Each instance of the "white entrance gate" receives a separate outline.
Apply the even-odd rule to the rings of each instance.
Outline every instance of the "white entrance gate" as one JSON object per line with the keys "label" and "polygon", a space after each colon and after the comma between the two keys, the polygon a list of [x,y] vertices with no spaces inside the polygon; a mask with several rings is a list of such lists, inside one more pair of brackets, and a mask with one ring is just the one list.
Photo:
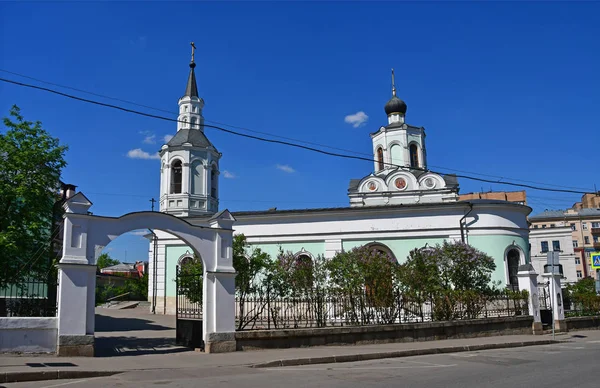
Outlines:
{"label": "white entrance gate", "polygon": [[59,356],[94,356],[95,289],[96,261],[102,250],[108,243],[123,233],[138,229],[157,229],[173,234],[185,242],[203,261],[204,274],[203,291],[203,336],[206,352],[228,352],[236,350],[235,335],[235,271],[233,267],[232,239],[234,218],[227,210],[221,211],[208,220],[206,226],[195,226],[175,216],[157,212],[144,212],[130,213],[117,218],[89,215],[88,210],[92,204],[81,192],[66,201],[65,210],[63,245],[63,256],[59,264],[58,316],[58,341],[57,352]]}

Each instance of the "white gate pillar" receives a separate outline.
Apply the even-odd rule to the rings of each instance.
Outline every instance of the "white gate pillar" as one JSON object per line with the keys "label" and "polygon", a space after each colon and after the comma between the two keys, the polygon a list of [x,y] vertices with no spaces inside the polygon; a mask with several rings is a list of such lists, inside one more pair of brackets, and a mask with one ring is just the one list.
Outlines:
{"label": "white gate pillar", "polygon": [[558,331],[567,331],[567,327],[564,314],[564,309],[562,292],[561,287],[561,273],[545,273],[541,276],[549,280],[549,290],[553,316],[554,324],[554,329]]}
{"label": "white gate pillar", "polygon": [[96,265],[65,263],[61,262],[59,266],[58,312],[58,337],[57,352],[58,356],[79,356],[94,357],[95,292],[96,274]]}
{"label": "white gate pillar", "polygon": [[543,334],[543,329],[540,312],[537,278],[538,275],[535,271],[534,267],[531,264],[519,265],[518,278],[519,291],[527,291],[529,295],[528,305],[529,313],[533,318],[532,330],[534,334]]}
{"label": "white gate pillar", "polygon": [[88,220],[80,215],[86,214],[91,204],[84,195],[78,194],[65,203],[65,215],[63,237],[63,255],[58,265],[59,270],[58,277],[58,332],[57,355],[62,356],[94,356],[95,291],[96,277],[96,265],[89,262],[94,263],[93,252],[88,252]]}
{"label": "white gate pillar", "polygon": [[209,221],[210,227],[221,230],[215,231],[214,246],[215,264],[214,268],[205,268],[204,272],[203,291],[204,295],[203,302],[203,334],[206,353],[236,352],[235,327],[235,279],[236,273],[233,267],[233,234],[232,225],[235,220],[229,213],[219,212]]}

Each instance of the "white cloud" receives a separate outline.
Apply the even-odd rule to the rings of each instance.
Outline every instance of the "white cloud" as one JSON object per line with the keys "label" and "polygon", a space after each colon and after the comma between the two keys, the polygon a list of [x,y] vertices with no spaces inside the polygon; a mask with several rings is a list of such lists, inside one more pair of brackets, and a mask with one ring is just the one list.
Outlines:
{"label": "white cloud", "polygon": [[167,143],[175,136],[171,135],[165,135],[164,138],[163,137],[165,143]]}
{"label": "white cloud", "polygon": [[127,156],[128,157],[132,159],[160,159],[160,157],[157,153],[151,154],[139,148],[138,148],[128,151]]}
{"label": "white cloud", "polygon": [[224,178],[232,179],[237,177],[232,173],[226,170],[223,173]]}
{"label": "white cloud", "polygon": [[144,138],[143,143],[148,144],[155,144],[156,142],[156,135],[148,135]]}
{"label": "white cloud", "polygon": [[348,115],[347,115],[344,120],[346,123],[350,124],[355,128],[359,127],[363,125],[368,121],[368,116],[362,111],[360,111],[354,114]]}
{"label": "white cloud", "polygon": [[295,171],[291,166],[287,165],[276,164],[276,168],[287,173],[294,173]]}

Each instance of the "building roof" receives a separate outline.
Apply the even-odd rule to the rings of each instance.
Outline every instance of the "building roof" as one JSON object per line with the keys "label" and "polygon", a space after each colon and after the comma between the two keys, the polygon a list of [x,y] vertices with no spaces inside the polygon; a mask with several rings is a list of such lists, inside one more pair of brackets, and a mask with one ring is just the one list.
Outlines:
{"label": "building roof", "polygon": [[103,268],[102,267],[100,271],[105,270],[116,272],[137,272],[137,271],[134,266],[135,265],[124,263],[120,263],[115,265]]}
{"label": "building roof", "polygon": [[[458,188],[458,181],[456,175],[453,174],[445,175],[436,174],[441,176],[444,180],[446,184],[447,188]],[[359,189],[360,182],[367,177],[360,179],[351,179],[349,183],[348,192],[355,192]],[[383,174],[376,174],[377,177],[385,180],[388,176],[400,170],[399,168],[389,170],[385,170]],[[421,176],[432,171],[427,171],[420,169],[410,169],[410,173],[412,173],[417,179]],[[403,169],[402,169],[402,171],[408,171]],[[414,191],[419,191],[418,189]]]}
{"label": "building roof", "polygon": [[321,208],[291,209],[278,210],[275,208],[267,210],[230,212],[235,217],[262,215],[275,215],[298,214],[314,213],[319,212],[323,213],[332,212],[360,212],[376,210],[386,210],[435,207],[440,207],[463,206],[470,203],[484,205],[506,205],[524,207],[530,209],[529,207],[510,202],[494,200],[474,200],[470,201],[439,202],[431,203],[406,204],[392,205],[365,206],[355,207],[343,207]]}
{"label": "building roof", "polygon": [[206,136],[202,130],[196,129],[183,128],[179,130],[176,135],[166,144],[171,147],[176,146],[181,146],[186,143],[190,143],[193,147],[204,147],[202,148],[214,147],[211,143]]}
{"label": "building roof", "polygon": [[567,218],[588,217],[600,217],[600,208],[583,208],[585,209],[575,210],[571,209],[563,210],[546,210],[543,212],[530,217],[530,221],[537,221],[547,219]]}

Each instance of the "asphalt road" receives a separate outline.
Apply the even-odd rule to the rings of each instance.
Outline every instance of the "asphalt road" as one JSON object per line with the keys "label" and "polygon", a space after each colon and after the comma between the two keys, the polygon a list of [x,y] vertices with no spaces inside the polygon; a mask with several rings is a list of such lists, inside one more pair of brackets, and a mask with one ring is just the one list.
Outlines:
{"label": "asphalt road", "polygon": [[485,388],[528,387],[543,386],[544,388],[585,387],[596,388],[600,386],[600,378],[596,372],[600,353],[600,341],[588,341],[581,339],[573,343],[508,349],[379,360],[364,362],[261,369],[238,367],[136,371],[110,377],[75,380],[66,380],[5,384],[6,388],[19,388],[23,387],[40,388],[66,387],[70,388],[131,387],[246,387],[250,388],[281,387],[291,388],[298,387],[387,387],[393,386],[412,387]]}

